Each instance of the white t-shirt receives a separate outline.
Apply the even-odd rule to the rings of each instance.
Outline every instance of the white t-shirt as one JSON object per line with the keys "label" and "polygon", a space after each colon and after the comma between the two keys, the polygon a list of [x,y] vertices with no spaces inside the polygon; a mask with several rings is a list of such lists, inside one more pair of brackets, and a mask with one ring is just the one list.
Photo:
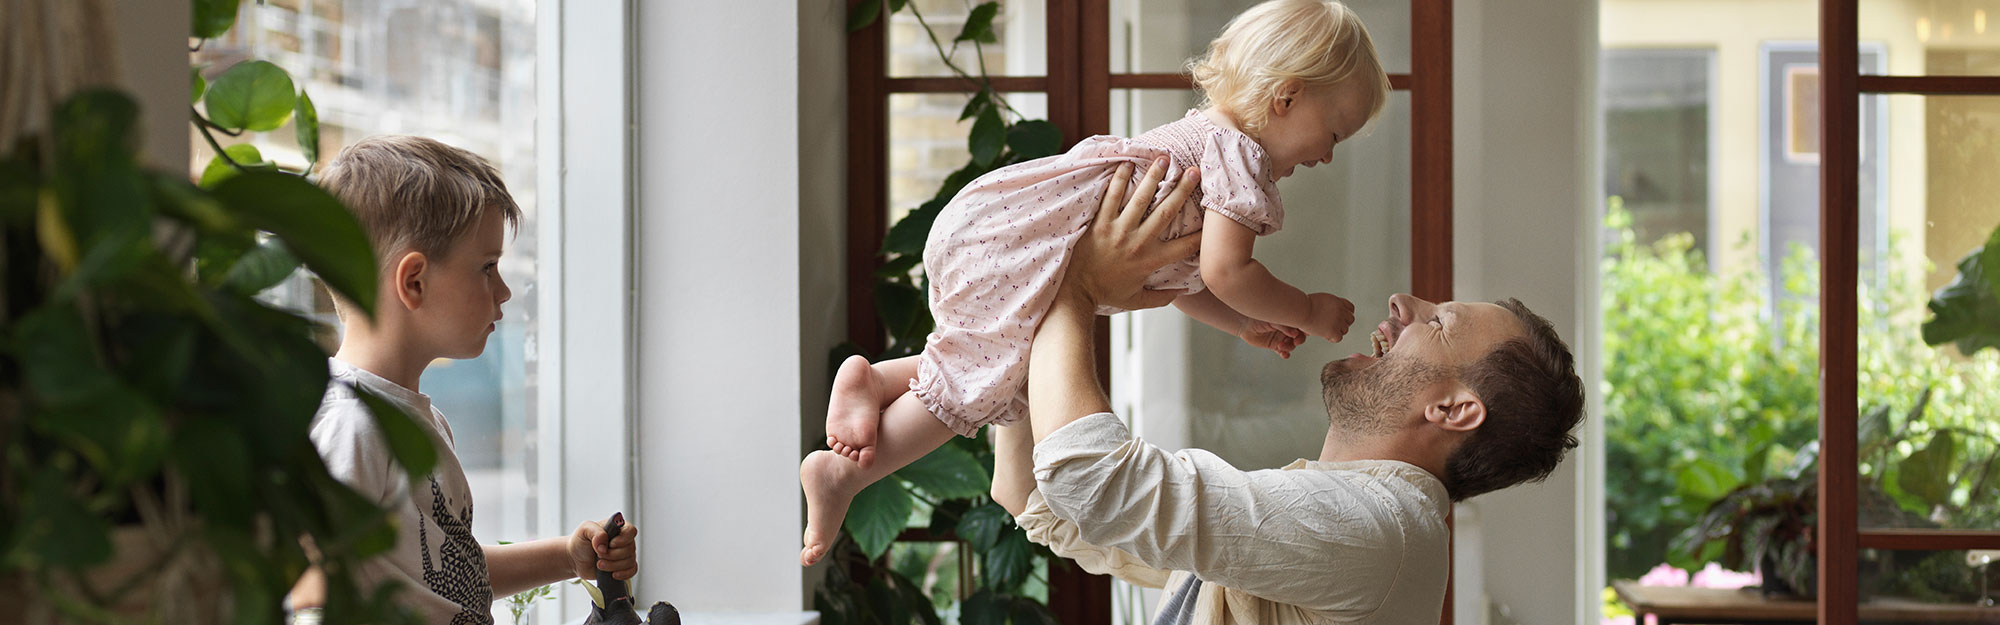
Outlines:
{"label": "white t-shirt", "polygon": [[[473,500],[463,469],[455,455],[450,427],[430,398],[340,360],[329,358],[331,380],[309,431],[331,475],[388,509],[398,528],[397,544],[391,551],[363,562],[356,571],[357,581],[365,594],[384,582],[399,582],[398,602],[416,611],[427,623],[492,624],[491,607],[493,593],[482,547],[471,535]],[[433,437],[438,461],[432,474],[412,484],[394,458],[373,417],[354,389],[360,387],[399,406]]]}

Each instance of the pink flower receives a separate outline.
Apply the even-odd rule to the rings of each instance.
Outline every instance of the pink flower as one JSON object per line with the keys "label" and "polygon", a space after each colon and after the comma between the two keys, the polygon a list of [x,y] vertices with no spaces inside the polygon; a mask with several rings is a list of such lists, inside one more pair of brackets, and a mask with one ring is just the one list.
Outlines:
{"label": "pink flower", "polygon": [[1702,570],[1694,574],[1691,585],[1696,587],[1736,589],[1759,584],[1760,580],[1758,574],[1738,572],[1724,569],[1712,561]]}
{"label": "pink flower", "polygon": [[1662,563],[1651,570],[1639,580],[1641,586],[1688,586],[1690,576],[1688,572],[1668,564]]}

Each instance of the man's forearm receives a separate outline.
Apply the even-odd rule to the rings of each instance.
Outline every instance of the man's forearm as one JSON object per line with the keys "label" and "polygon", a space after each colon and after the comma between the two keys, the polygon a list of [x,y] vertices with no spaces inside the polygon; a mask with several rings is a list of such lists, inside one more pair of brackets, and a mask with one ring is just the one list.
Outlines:
{"label": "man's forearm", "polygon": [[1110,405],[1096,376],[1094,329],[1095,314],[1093,305],[1066,293],[1058,295],[1043,319],[1032,344],[1028,379],[1029,413],[1034,439],[1037,443],[1059,428],[1085,416],[1110,411]]}

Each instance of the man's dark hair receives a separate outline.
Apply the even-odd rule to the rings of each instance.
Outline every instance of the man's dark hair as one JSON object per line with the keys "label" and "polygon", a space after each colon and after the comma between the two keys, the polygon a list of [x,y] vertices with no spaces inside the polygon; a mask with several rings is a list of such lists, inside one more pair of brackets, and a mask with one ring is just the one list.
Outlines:
{"label": "man's dark hair", "polygon": [[1579,446],[1572,432],[1583,418],[1584,392],[1569,349],[1548,320],[1512,298],[1496,303],[1513,313],[1521,322],[1526,335],[1506,341],[1484,357],[1460,369],[1458,378],[1483,401],[1486,414],[1483,423],[1447,458],[1443,481],[1453,502],[1525,482],[1540,481],[1551,475],[1569,449]]}

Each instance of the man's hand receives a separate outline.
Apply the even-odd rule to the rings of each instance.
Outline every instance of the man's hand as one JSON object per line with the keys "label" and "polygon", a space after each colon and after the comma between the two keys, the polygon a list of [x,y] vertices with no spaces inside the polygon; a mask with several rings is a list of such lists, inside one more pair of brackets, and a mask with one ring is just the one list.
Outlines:
{"label": "man's hand", "polygon": [[1129,164],[1118,167],[1093,220],[1074,248],[1057,297],[1073,298],[1093,309],[1101,304],[1134,311],[1166,305],[1183,292],[1178,290],[1155,291],[1144,288],[1144,280],[1154,271],[1171,262],[1188,258],[1200,249],[1199,232],[1167,241],[1161,239],[1198,181],[1198,170],[1189,167],[1169,195],[1150,211],[1146,210],[1166,172],[1165,159],[1159,159],[1151,166],[1137,188],[1127,196],[1133,170]]}
{"label": "man's hand", "polygon": [[1354,322],[1354,307],[1350,300],[1326,293],[1313,293],[1308,295],[1309,309],[1308,323],[1299,328],[1308,334],[1336,342],[1341,340]]}
{"label": "man's hand", "polygon": [[637,574],[635,541],[638,527],[628,523],[615,539],[610,539],[601,522],[587,521],[578,526],[573,534],[568,538],[567,553],[578,578],[589,580],[595,579],[597,569],[611,572],[616,579],[627,580]]}
{"label": "man's hand", "polygon": [[1251,319],[1238,334],[1241,339],[1253,346],[1272,350],[1284,358],[1289,358],[1291,352],[1304,342],[1306,334],[1297,328]]}

